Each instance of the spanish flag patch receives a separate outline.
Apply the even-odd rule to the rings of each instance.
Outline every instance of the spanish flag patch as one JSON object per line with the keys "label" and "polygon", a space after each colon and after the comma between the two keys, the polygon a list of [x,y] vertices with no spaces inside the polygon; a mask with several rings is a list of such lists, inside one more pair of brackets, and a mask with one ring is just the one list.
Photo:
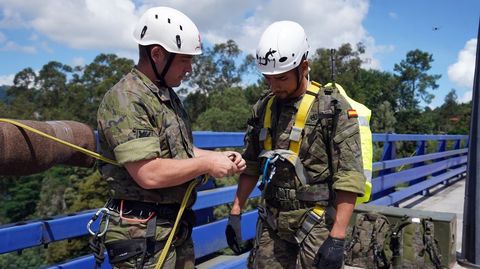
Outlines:
{"label": "spanish flag patch", "polygon": [[348,108],[347,113],[349,119],[352,118],[358,118],[358,114],[356,110],[354,109],[349,109]]}

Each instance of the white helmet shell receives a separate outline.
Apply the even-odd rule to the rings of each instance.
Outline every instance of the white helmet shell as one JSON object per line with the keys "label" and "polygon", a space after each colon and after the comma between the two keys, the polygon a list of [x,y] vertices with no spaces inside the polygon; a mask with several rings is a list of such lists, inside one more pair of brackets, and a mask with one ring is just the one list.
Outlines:
{"label": "white helmet shell", "polygon": [[200,36],[199,31],[195,24],[183,13],[175,9],[167,7],[154,7],[147,10],[140,19],[133,33],[134,40],[139,44],[144,46],[156,44],[160,45],[169,52],[173,53],[191,55],[198,55],[202,53]]}
{"label": "white helmet shell", "polygon": [[271,75],[280,74],[291,70],[299,66],[303,57],[308,57],[309,46],[305,32],[302,26],[295,22],[291,21],[279,21],[273,23],[265,30],[260,39],[256,52],[257,68],[265,75]]}

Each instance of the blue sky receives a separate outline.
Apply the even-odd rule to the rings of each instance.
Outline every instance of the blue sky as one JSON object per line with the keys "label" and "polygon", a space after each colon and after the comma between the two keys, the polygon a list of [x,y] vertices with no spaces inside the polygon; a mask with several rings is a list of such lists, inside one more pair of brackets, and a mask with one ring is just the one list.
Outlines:
{"label": "blue sky", "polygon": [[431,73],[443,75],[431,106],[442,105],[444,97],[452,88],[456,89],[460,101],[470,100],[473,79],[474,61],[480,9],[480,1],[476,0],[337,0],[270,0],[218,1],[204,0],[191,1],[185,0],[38,0],[0,0],[0,84],[11,84],[14,74],[29,66],[38,71],[44,64],[53,60],[74,66],[88,64],[100,53],[113,53],[136,60],[136,47],[131,38],[133,27],[138,17],[149,7],[163,5],[174,7],[187,14],[198,25],[204,42],[212,44],[234,39],[245,53],[253,53],[261,32],[273,21],[287,19],[299,22],[306,30],[312,49],[336,47],[346,42],[352,43],[363,42],[367,47],[367,67],[393,72],[393,65],[404,59],[408,51],[418,49],[431,53],[434,59]]}

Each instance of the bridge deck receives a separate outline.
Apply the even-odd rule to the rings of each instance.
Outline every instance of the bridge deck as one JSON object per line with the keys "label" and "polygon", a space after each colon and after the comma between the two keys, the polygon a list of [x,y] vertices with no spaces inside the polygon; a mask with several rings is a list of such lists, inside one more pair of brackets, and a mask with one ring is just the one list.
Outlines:
{"label": "bridge deck", "polygon": [[[462,178],[462,180],[458,180],[452,184],[447,186],[440,185],[430,190],[430,194],[426,196],[419,195],[408,200],[400,204],[400,207],[409,207],[420,210],[455,213],[457,217],[457,236],[456,245],[457,251],[461,251],[462,241],[463,217],[463,211],[465,192],[465,178]],[[457,264],[452,268],[466,268]]]}

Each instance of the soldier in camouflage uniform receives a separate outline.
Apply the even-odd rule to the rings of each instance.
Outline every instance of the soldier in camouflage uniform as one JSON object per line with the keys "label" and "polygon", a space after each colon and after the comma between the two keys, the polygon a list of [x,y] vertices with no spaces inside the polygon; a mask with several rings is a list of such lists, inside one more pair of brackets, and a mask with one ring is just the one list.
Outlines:
{"label": "soldier in camouflage uniform", "polygon": [[[216,177],[222,177],[242,172],[245,168],[245,163],[240,154],[232,151],[220,152],[201,150],[193,146],[191,125],[178,97],[171,87],[179,86],[186,73],[191,71],[192,56],[201,54],[200,36],[196,26],[187,16],[177,10],[165,7],[157,7],[146,10],[134,32],[134,38],[139,45],[139,61],[136,67],[105,94],[98,111],[98,126],[102,155],[115,160],[122,166],[101,163],[99,167],[103,177],[107,180],[112,198],[107,205],[111,212],[105,243],[113,268],[154,268],[171,230],[188,185],[196,178],[206,174]],[[193,192],[188,203],[173,244],[169,251],[163,268],[194,268],[195,260],[191,233],[194,222],[194,215],[191,209],[197,194]]]}
{"label": "soldier in camouflage uniform", "polygon": [[[236,252],[241,252],[241,231],[240,226],[241,210],[263,171],[262,182],[262,197],[257,225],[256,237],[248,261],[248,268],[342,268],[344,256],[344,240],[348,224],[353,211],[356,197],[364,194],[365,178],[363,173],[358,121],[347,112],[352,108],[336,89],[321,89],[315,96],[303,130],[299,134],[303,137],[297,155],[301,162],[293,167],[290,162],[264,158],[266,134],[270,135],[272,150],[288,150],[292,140],[292,128],[300,104],[311,84],[308,78],[309,68],[307,58],[309,48],[304,30],[299,24],[289,21],[280,21],[269,26],[263,34],[257,49],[257,64],[272,92],[259,100],[253,108],[253,115],[249,120],[245,139],[246,147],[243,156],[247,163],[247,169],[240,175],[238,188],[231,211],[226,231],[227,240],[231,248]],[[275,97],[271,106],[271,128],[265,128],[264,122],[268,101]],[[297,168],[304,171],[307,184],[302,183]]]}

